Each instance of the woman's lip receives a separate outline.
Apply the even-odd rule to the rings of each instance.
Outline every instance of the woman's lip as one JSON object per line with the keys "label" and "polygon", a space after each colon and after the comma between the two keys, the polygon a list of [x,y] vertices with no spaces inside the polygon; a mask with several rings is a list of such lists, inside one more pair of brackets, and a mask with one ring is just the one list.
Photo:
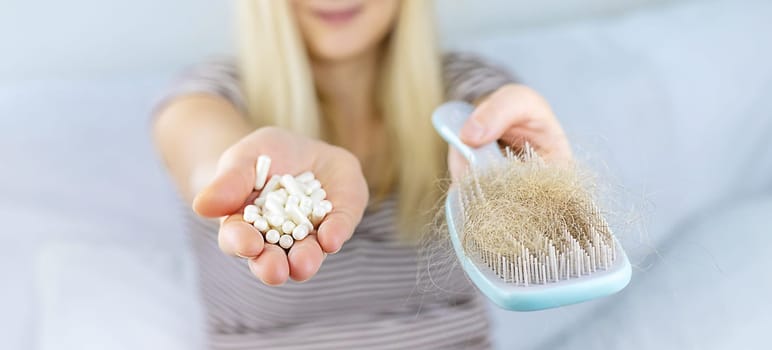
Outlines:
{"label": "woman's lip", "polygon": [[316,16],[325,21],[331,23],[343,23],[348,21],[354,18],[361,10],[361,6],[358,6],[347,9],[341,10],[315,10],[313,11]]}

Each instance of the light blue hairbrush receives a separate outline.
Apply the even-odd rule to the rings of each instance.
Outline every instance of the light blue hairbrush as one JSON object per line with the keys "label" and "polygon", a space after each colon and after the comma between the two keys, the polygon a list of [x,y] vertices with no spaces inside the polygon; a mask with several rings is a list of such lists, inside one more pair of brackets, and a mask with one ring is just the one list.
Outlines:
{"label": "light blue hairbrush", "polygon": [[[480,291],[494,303],[505,309],[519,311],[533,311],[578,303],[610,295],[619,291],[627,285],[631,277],[631,267],[628,259],[617,239],[613,237],[604,218],[596,209],[592,218],[591,233],[578,240],[565,231],[565,241],[559,244],[551,242],[538,251],[524,250],[505,255],[465,248],[462,244],[464,231],[464,207],[458,185],[453,185],[448,193],[445,204],[447,225],[453,247],[463,269]],[[495,142],[479,148],[472,148],[460,141],[459,134],[464,123],[473,111],[473,106],[463,102],[449,102],[437,107],[432,116],[433,125],[442,138],[461,153],[476,171],[484,171],[497,163],[509,161],[503,156],[499,147]],[[506,218],[502,218],[502,224],[506,224]]]}

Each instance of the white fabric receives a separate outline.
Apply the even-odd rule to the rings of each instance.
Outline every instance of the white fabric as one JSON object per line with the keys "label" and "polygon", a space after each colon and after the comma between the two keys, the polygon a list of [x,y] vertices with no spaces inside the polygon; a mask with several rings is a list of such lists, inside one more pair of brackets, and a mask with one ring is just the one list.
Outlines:
{"label": "white fabric", "polygon": [[[97,77],[110,77],[175,71],[180,65],[195,63],[204,56],[231,53],[235,45],[232,39],[235,1],[185,0],[140,0],[121,2],[93,0],[50,1],[42,5],[34,1],[16,0],[3,0],[0,16],[0,80],[46,79],[51,76],[73,78],[84,76]],[[645,4],[680,1],[676,0],[486,0],[484,7],[472,0],[435,0],[446,41],[453,42],[461,38],[513,27],[523,28],[532,25],[550,23],[621,11]]]}
{"label": "white fabric", "polygon": [[200,326],[202,319],[199,308],[190,306],[196,305],[195,294],[190,292],[185,284],[192,274],[187,269],[181,268],[178,257],[159,250],[149,250],[143,245],[132,247],[104,244],[94,244],[52,243],[39,252],[36,271],[40,311],[37,349],[46,350],[75,349],[89,350],[116,349],[153,349],[190,350],[200,348],[205,332]]}
{"label": "white fabric", "polygon": [[535,27],[572,21],[584,18],[615,14],[657,4],[678,2],[684,0],[542,0],[538,1],[526,0],[486,0],[482,3],[478,0],[435,0],[438,18],[444,42],[451,44],[468,39],[474,39],[493,33],[510,30],[527,31]]}
{"label": "white fabric", "polygon": [[772,305],[769,301],[772,283],[768,270],[772,263],[772,256],[768,251],[772,243],[772,216],[772,196],[767,195],[738,202],[729,201],[689,219],[687,224],[659,248],[658,255],[649,267],[638,272],[630,287],[623,292],[613,304],[606,305],[545,342],[543,348],[561,350],[582,349],[766,349],[770,347],[767,333],[772,323]]}
{"label": "white fabric", "polygon": [[[484,54],[515,70],[522,80],[546,95],[563,124],[579,156],[594,164],[614,186],[606,195],[606,203],[619,215],[615,227],[633,261],[634,280],[652,264],[662,263],[656,254],[670,237],[683,235],[689,217],[721,203],[734,201],[760,192],[772,193],[772,68],[772,50],[767,33],[771,31],[772,3],[767,1],[706,1],[665,8],[661,11],[646,11],[631,16],[559,26],[517,35],[504,34],[458,45]],[[528,337],[501,337],[503,349],[518,345],[528,349],[541,346],[550,348],[558,338],[570,333],[578,322],[592,322],[596,314],[617,307],[623,310],[628,306],[614,298],[531,315],[497,312],[498,334],[508,334],[514,327]],[[635,284],[630,288],[657,288],[657,277],[651,277],[647,285]],[[576,335],[573,348],[584,348],[582,341],[590,340]],[[615,332],[595,330],[604,337],[613,337]],[[637,321],[643,323],[656,321],[645,317]]]}
{"label": "white fabric", "polygon": [[[723,0],[685,4],[656,12],[648,11],[636,15],[545,29],[520,35],[503,35],[470,42],[460,47],[481,52],[515,70],[521,79],[544,94],[562,122],[580,157],[589,158],[631,196],[624,205],[637,204],[635,210],[651,219],[643,240],[637,232],[626,238],[633,245],[655,245],[681,218],[722,200],[736,198],[761,190],[772,191],[772,142],[772,48],[769,37],[772,2]],[[650,247],[632,247],[637,259],[650,252]]]}
{"label": "white fabric", "polygon": [[[510,66],[528,83],[547,95],[576,145],[579,156],[608,169],[604,172],[626,191],[614,206],[643,216],[635,225],[616,226],[636,264],[632,286],[619,296],[576,306],[535,313],[495,313],[495,336],[500,348],[593,348],[601,337],[611,344],[631,349],[662,348],[718,348],[751,346],[766,335],[754,327],[771,323],[756,297],[772,293],[762,281],[747,290],[741,281],[768,276],[769,263],[754,250],[769,245],[769,221],[758,220],[769,206],[733,210],[746,198],[772,192],[772,54],[768,33],[772,32],[772,2],[722,0],[691,3],[621,17],[593,20],[483,38],[457,45],[476,50]],[[175,313],[173,308],[194,308],[194,282],[176,274],[190,266],[169,185],[151,147],[147,118],[152,101],[169,77],[128,75],[109,79],[0,81],[0,219],[4,224],[0,237],[0,338],[6,348],[39,348],[59,341],[82,345],[93,339],[60,338],[57,329],[87,329],[125,339],[146,325],[159,325],[159,332],[144,330],[135,344],[189,344],[187,339],[171,339],[185,329],[195,329],[195,317]],[[719,258],[727,281],[701,296],[703,281],[680,285],[684,275],[713,280],[716,271],[701,259],[711,256]],[[119,320],[105,307],[107,300],[83,298],[99,290],[138,307],[122,307]],[[740,246],[726,246],[715,235],[734,227],[743,228],[726,234],[746,232]],[[724,261],[746,246],[757,262],[733,266]],[[719,332],[703,311],[713,306],[731,331]],[[675,309],[677,320],[659,325],[663,316],[654,310]],[[702,261],[689,269],[673,258]],[[684,336],[665,327],[690,326]],[[174,288],[181,298],[172,305],[167,301]],[[120,262],[110,269],[105,265],[111,258]],[[109,275],[111,270],[128,276],[124,279]],[[710,217],[730,213],[712,222]],[[712,297],[725,300],[711,305]]]}

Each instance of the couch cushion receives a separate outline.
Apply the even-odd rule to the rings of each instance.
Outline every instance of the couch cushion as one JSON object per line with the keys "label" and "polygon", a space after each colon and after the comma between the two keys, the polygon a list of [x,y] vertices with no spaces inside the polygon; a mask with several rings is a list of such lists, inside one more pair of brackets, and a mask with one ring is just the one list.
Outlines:
{"label": "couch cushion", "polygon": [[517,72],[522,79],[546,95],[573,142],[579,156],[604,173],[614,186],[607,201],[617,213],[633,213],[644,218],[647,228],[646,232],[627,224],[630,217],[623,214],[616,226],[635,259],[641,259],[672,231],[679,220],[717,202],[772,189],[772,64],[772,47],[763,33],[772,32],[772,3],[767,1],[742,1],[721,0],[695,2],[627,16],[559,26],[516,35],[501,35],[464,43],[457,47],[480,52]]}

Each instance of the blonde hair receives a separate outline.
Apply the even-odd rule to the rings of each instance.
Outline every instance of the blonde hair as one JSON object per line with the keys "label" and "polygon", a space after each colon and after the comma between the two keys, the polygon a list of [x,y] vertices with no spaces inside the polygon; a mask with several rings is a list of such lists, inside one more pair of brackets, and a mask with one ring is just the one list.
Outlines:
{"label": "blonde hair", "polygon": [[[398,17],[385,45],[375,102],[386,126],[389,141],[389,157],[375,165],[386,174],[386,180],[375,184],[374,193],[382,195],[398,190],[400,226],[413,238],[425,222],[440,193],[437,180],[445,173],[445,147],[433,130],[430,121],[431,112],[443,99],[439,52],[433,25],[431,0],[401,1]],[[281,0],[241,0],[238,11],[240,27],[240,68],[246,103],[250,119],[257,125],[276,125],[311,137],[320,138],[334,144],[340,143],[325,130],[308,57],[289,2]]]}

